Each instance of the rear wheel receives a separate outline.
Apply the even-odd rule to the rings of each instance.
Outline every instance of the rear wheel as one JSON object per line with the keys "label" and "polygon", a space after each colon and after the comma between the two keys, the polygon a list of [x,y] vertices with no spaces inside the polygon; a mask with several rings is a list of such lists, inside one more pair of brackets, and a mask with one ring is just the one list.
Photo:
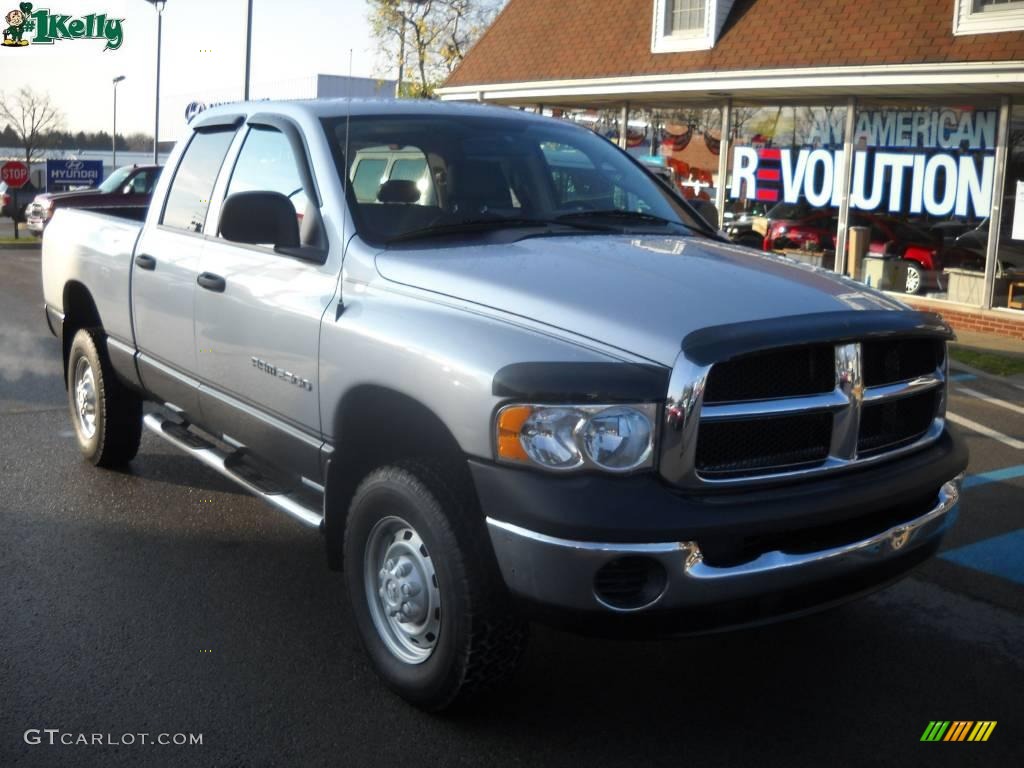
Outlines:
{"label": "rear wheel", "polygon": [[514,612],[498,572],[469,483],[452,480],[457,474],[425,463],[407,462],[373,471],[358,487],[349,511],[344,544],[345,573],[352,609],[364,647],[379,676],[402,697],[425,710],[439,711],[497,687],[512,675],[518,666],[526,640],[526,625]]}
{"label": "rear wheel", "polygon": [[130,461],[137,453],[141,441],[142,419],[141,399],[117,381],[106,355],[102,332],[97,329],[81,329],[76,334],[72,342],[67,365],[69,409],[79,447],[86,459],[98,466],[109,467],[120,466]]}

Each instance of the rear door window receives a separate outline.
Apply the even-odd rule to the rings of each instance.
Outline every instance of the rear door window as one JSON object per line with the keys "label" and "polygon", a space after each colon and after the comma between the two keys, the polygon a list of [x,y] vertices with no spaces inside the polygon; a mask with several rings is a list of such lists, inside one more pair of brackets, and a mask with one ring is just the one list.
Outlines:
{"label": "rear door window", "polygon": [[169,190],[161,222],[165,226],[199,234],[204,231],[206,216],[215,182],[235,133],[234,129],[228,130],[196,132],[178,166]]}

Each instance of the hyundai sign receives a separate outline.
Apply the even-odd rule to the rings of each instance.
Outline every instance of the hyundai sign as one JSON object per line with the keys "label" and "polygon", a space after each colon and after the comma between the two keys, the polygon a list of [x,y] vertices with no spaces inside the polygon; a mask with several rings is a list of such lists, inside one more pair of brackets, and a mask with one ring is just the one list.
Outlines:
{"label": "hyundai sign", "polygon": [[100,183],[103,175],[103,164],[101,160],[46,160],[47,178],[47,190],[51,191],[56,188],[73,186],[94,187]]}

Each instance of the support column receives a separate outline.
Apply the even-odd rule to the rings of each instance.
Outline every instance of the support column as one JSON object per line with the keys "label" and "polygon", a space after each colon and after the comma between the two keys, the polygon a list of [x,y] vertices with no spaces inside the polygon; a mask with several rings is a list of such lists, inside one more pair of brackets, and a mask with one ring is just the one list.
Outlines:
{"label": "support column", "polygon": [[619,142],[619,147],[625,150],[628,146],[628,135],[629,104],[627,101],[622,107],[620,119]]}
{"label": "support column", "polygon": [[729,156],[731,152],[731,124],[732,120],[731,99],[727,99],[722,108],[722,113],[720,139],[720,150],[718,174],[718,180],[716,188],[716,207],[718,211],[718,229],[724,229],[724,219]]}
{"label": "support column", "polygon": [[986,252],[984,286],[981,307],[987,309],[992,308],[996,269],[998,264],[999,237],[1003,212],[1003,199],[1005,192],[1009,123],[1011,118],[1010,98],[1003,97],[1000,105],[999,122],[996,140],[995,173],[992,195],[992,203],[989,221],[989,234]]}
{"label": "support column", "polygon": [[856,97],[850,97],[847,101],[845,121],[842,165],[840,170],[842,182],[836,240],[835,271],[840,275],[845,274],[848,237],[848,229],[850,201],[850,190],[852,181],[853,161],[853,136],[855,131],[857,102]]}

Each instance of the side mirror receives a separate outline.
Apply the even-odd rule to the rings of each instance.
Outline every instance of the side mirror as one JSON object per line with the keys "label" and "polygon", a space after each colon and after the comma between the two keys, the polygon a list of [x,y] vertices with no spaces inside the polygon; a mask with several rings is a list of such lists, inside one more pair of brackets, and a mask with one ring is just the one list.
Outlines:
{"label": "side mirror", "polygon": [[250,244],[269,244],[277,248],[297,248],[299,244],[299,227],[295,209],[289,199],[280,193],[267,191],[253,191],[232,194],[225,201],[221,212],[220,233],[228,241]]}

